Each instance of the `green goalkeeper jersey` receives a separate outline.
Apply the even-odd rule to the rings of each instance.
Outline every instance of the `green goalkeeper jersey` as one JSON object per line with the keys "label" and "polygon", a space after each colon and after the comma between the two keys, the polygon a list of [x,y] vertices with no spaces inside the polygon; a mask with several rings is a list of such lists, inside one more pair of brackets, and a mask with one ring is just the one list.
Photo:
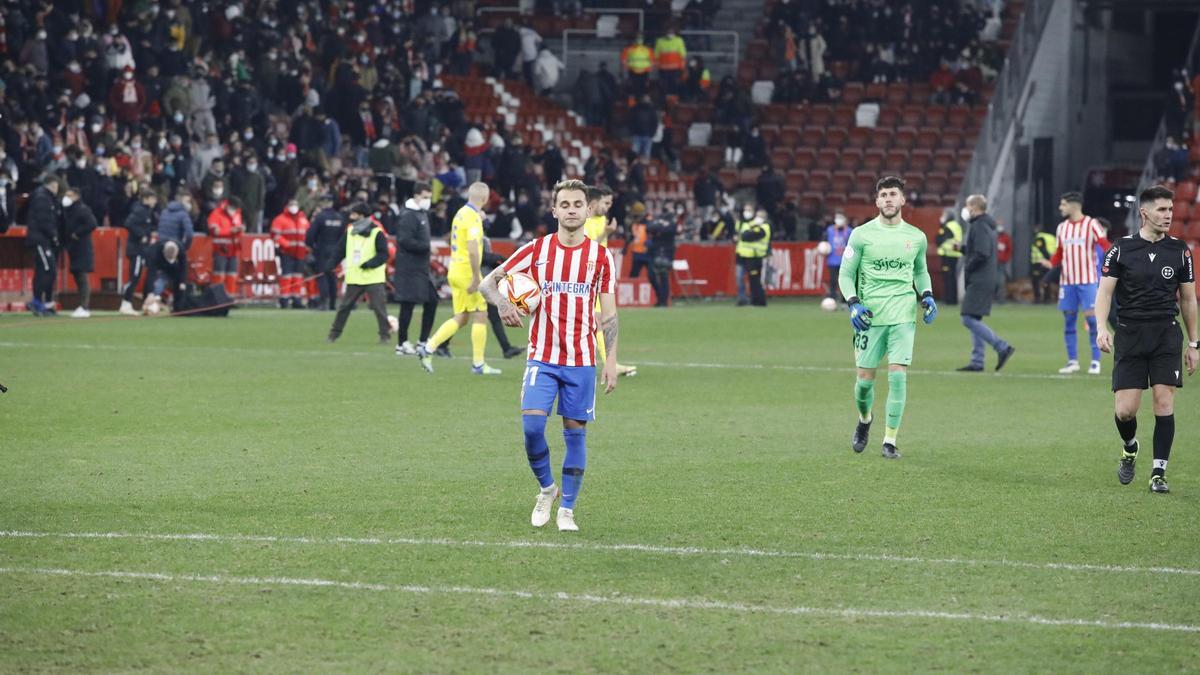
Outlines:
{"label": "green goalkeeper jersey", "polygon": [[903,221],[896,225],[886,225],[876,218],[852,230],[840,269],[839,286],[841,293],[848,299],[856,296],[873,314],[872,325],[879,326],[902,324],[915,321],[920,293],[931,289],[931,281],[926,264],[927,238],[921,230]]}

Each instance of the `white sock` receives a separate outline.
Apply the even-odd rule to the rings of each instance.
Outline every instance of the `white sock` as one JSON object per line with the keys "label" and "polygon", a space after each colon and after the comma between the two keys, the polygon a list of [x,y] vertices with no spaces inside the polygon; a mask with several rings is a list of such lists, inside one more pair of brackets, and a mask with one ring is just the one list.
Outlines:
{"label": "white sock", "polygon": [[873,413],[864,418],[860,413],[859,422],[865,424],[873,422]]}
{"label": "white sock", "polygon": [[1165,473],[1167,466],[1168,460],[1153,459],[1153,469],[1161,469]]}

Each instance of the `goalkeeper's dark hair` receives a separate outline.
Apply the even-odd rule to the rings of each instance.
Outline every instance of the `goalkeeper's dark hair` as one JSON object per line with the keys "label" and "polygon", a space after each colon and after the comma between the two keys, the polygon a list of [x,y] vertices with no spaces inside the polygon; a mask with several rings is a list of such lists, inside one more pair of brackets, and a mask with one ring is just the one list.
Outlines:
{"label": "goalkeeper's dark hair", "polygon": [[1174,192],[1168,188],[1162,185],[1154,185],[1144,189],[1139,196],[1139,205],[1145,205],[1161,199],[1173,200]]}
{"label": "goalkeeper's dark hair", "polygon": [[558,200],[558,196],[560,192],[568,190],[577,190],[583,193],[587,200],[589,196],[589,188],[583,181],[576,179],[566,179],[555,184],[553,191],[553,203],[557,204]]}
{"label": "goalkeeper's dark hair", "polygon": [[885,175],[877,181],[875,192],[877,196],[882,190],[893,188],[899,189],[903,194],[905,183],[901,177],[893,175]]}
{"label": "goalkeeper's dark hair", "polygon": [[605,197],[613,195],[613,191],[609,187],[602,185],[598,185],[596,186],[591,186],[587,188],[587,198],[589,202],[599,201]]}

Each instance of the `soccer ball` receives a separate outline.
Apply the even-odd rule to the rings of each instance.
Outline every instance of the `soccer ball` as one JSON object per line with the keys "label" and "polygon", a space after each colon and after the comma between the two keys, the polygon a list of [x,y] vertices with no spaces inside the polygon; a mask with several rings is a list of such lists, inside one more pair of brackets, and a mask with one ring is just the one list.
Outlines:
{"label": "soccer ball", "polygon": [[159,296],[150,293],[143,304],[143,314],[150,316],[161,314],[162,306]]}
{"label": "soccer ball", "polygon": [[520,315],[527,316],[536,310],[541,298],[541,290],[538,284],[530,275],[518,272],[508,276],[500,281],[500,290],[516,308]]}
{"label": "soccer ball", "polygon": [[823,241],[817,244],[817,251],[819,255],[825,256],[829,255],[832,251],[832,247],[828,241]]}
{"label": "soccer ball", "polygon": [[823,311],[830,312],[837,310],[837,303],[835,299],[831,297],[826,297],[821,301],[820,306]]}

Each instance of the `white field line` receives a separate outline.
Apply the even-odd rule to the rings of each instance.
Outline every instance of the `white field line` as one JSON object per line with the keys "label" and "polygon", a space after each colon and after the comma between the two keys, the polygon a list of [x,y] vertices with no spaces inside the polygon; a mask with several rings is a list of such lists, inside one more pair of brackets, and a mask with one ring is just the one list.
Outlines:
{"label": "white field line", "polygon": [[1062,562],[1035,562],[1001,559],[997,560],[962,558],[928,558],[887,554],[807,552],[748,548],[715,548],[662,546],[643,544],[562,543],[521,540],[499,541],[465,540],[437,538],[325,537],[192,533],[64,532],[0,531],[0,539],[77,539],[210,542],[217,543],[257,543],[319,545],[412,546],[438,546],[472,548],[559,550],[593,552],[624,552],[671,556],[698,556],[797,559],[820,561],[880,562],[918,565],[936,565],[998,567],[1032,570],[1109,573],[1140,573],[1156,575],[1200,576],[1200,569],[1159,566],[1136,566]]}
{"label": "white field line", "polygon": [[[270,348],[259,348],[194,346],[54,343],[0,341],[0,348],[74,349],[81,350],[129,351],[144,352],[148,351],[232,353],[309,356],[382,356],[393,357],[393,352],[382,350],[375,351],[311,350],[294,350]],[[792,372],[848,373],[857,372],[854,367],[817,366],[778,364],[753,364],[652,361],[638,361],[636,365],[658,368],[737,370],[760,370]],[[1004,379],[1094,381],[1078,376],[1051,374],[1007,372],[1003,374],[993,373],[994,377]],[[979,379],[988,377],[987,374],[915,369],[909,369],[915,375]],[[454,357],[463,360],[467,357]]]}
{"label": "white field line", "polygon": [[318,578],[252,577],[120,571],[90,571],[55,568],[22,568],[0,567],[0,574],[123,579],[171,583],[186,582],[231,585],[330,588],[342,590],[388,592],[428,595],[464,595],[657,609],[722,611],[735,613],[846,618],[920,619],[1033,625],[1038,626],[1120,629],[1138,629],[1160,632],[1200,633],[1198,625],[1075,618],[1053,618],[1023,613],[999,614],[929,610],[887,610],[883,609],[761,605],[694,598],[661,598],[532,591],[460,586],[432,586],[331,580]]}

